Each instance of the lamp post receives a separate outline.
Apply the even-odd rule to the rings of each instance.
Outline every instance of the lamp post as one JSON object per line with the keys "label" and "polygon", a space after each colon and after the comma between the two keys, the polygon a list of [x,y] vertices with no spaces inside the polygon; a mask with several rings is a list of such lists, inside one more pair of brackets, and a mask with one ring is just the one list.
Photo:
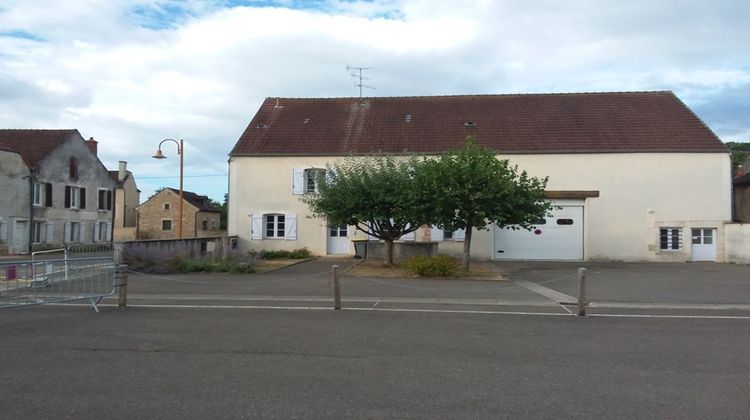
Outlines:
{"label": "lamp post", "polygon": [[158,149],[153,157],[156,159],[164,159],[167,157],[162,154],[162,143],[169,141],[174,142],[177,146],[177,152],[180,157],[180,171],[179,180],[180,184],[179,191],[179,221],[178,226],[179,238],[183,239],[183,175],[184,153],[183,139],[178,141],[173,139],[164,139],[159,144]]}

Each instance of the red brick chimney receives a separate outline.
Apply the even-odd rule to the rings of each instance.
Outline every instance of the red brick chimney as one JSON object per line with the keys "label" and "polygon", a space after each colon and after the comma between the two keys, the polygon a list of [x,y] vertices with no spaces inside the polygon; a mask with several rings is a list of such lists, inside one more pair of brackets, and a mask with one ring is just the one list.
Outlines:
{"label": "red brick chimney", "polygon": [[87,145],[94,155],[97,155],[98,149],[98,142],[92,137],[91,137],[87,140],[85,140],[86,145]]}

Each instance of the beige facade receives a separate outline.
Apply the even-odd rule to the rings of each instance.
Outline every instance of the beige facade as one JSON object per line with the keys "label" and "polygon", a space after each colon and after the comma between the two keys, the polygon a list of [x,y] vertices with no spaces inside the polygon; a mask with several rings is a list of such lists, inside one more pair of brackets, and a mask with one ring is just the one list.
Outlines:
{"label": "beige facade", "polygon": [[[167,187],[136,208],[137,214],[137,239],[174,239],[179,238],[180,200],[178,192]],[[185,199],[183,203],[183,238],[217,236],[221,234],[219,229],[220,223],[220,213],[215,210],[202,209]]]}
{"label": "beige facade", "polygon": [[117,182],[114,193],[114,209],[113,240],[118,241],[135,240],[137,229],[137,218],[136,209],[140,203],[140,192],[137,187],[133,174],[127,170],[127,163],[120,160],[118,171],[110,171],[110,174]]}
{"label": "beige facade", "polygon": [[[565,154],[521,154],[501,156],[534,176],[549,177],[547,189],[551,191],[597,191],[599,196],[582,199],[583,213],[583,260],[662,261],[687,261],[691,259],[691,228],[716,229],[716,261],[725,261],[724,224],[731,222],[731,165],[728,153],[569,153]],[[305,247],[315,254],[324,255],[328,252],[328,229],[324,220],[309,218],[310,212],[297,194],[293,194],[294,173],[302,169],[321,168],[342,158],[299,156],[269,157],[233,156],[230,161],[228,234],[238,236],[240,250],[283,249],[289,250]],[[472,257],[480,259],[493,259],[493,230],[473,232]],[[272,238],[252,233],[260,229],[262,234],[269,227],[262,215],[284,215],[285,237]],[[679,231],[682,239],[679,249],[662,250],[660,246],[660,231],[663,227]],[[441,253],[458,254],[463,244],[458,240],[444,240],[438,245]],[[365,235],[349,227],[349,239],[365,239]],[[415,240],[429,240],[421,229],[415,236]],[[350,243],[349,253],[355,252]]]}

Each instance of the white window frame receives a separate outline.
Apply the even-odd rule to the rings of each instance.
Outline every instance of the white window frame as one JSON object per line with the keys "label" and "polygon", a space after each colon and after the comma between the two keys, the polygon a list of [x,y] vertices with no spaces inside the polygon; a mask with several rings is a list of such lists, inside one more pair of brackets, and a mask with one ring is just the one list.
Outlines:
{"label": "white window frame", "polygon": [[33,187],[32,196],[33,194],[33,206],[40,207],[44,206],[44,195],[45,185],[44,183],[34,182]]}
{"label": "white window frame", "polygon": [[[251,220],[251,240],[297,240],[297,216],[295,213],[273,212],[254,212],[250,214]],[[274,217],[273,231],[275,236],[267,236],[268,222],[268,216]],[[284,216],[284,236],[278,235],[278,216]]]}
{"label": "white window frame", "polygon": [[292,175],[292,195],[299,195],[317,192],[317,184],[316,179],[318,174],[323,174],[324,176],[327,169],[310,167],[311,168],[293,168]]}
{"label": "white window frame", "polygon": [[[665,226],[659,228],[659,237],[658,235],[659,250],[663,252],[677,252],[683,250],[683,235],[682,228],[676,227],[669,227]],[[674,243],[674,234],[676,230],[677,236],[677,244]],[[662,241],[665,239],[666,243]]]}
{"label": "white window frame", "polygon": [[80,209],[80,187],[76,186],[69,186],[68,194],[69,192],[69,209]]}
{"label": "white window frame", "polygon": [[263,215],[263,239],[281,239],[285,238],[286,232],[286,216],[283,214],[272,213]]}

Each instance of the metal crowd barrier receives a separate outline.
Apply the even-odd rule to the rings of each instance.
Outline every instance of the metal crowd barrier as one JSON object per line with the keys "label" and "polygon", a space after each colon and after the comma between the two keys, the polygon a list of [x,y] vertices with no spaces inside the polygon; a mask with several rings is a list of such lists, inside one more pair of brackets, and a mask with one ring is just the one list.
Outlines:
{"label": "metal crowd barrier", "polygon": [[117,265],[112,257],[86,257],[80,258],[46,259],[41,260],[0,262],[0,308],[16,307],[49,303],[55,303],[88,299],[94,310],[98,312],[97,304],[105,297],[115,294],[116,284]]}

